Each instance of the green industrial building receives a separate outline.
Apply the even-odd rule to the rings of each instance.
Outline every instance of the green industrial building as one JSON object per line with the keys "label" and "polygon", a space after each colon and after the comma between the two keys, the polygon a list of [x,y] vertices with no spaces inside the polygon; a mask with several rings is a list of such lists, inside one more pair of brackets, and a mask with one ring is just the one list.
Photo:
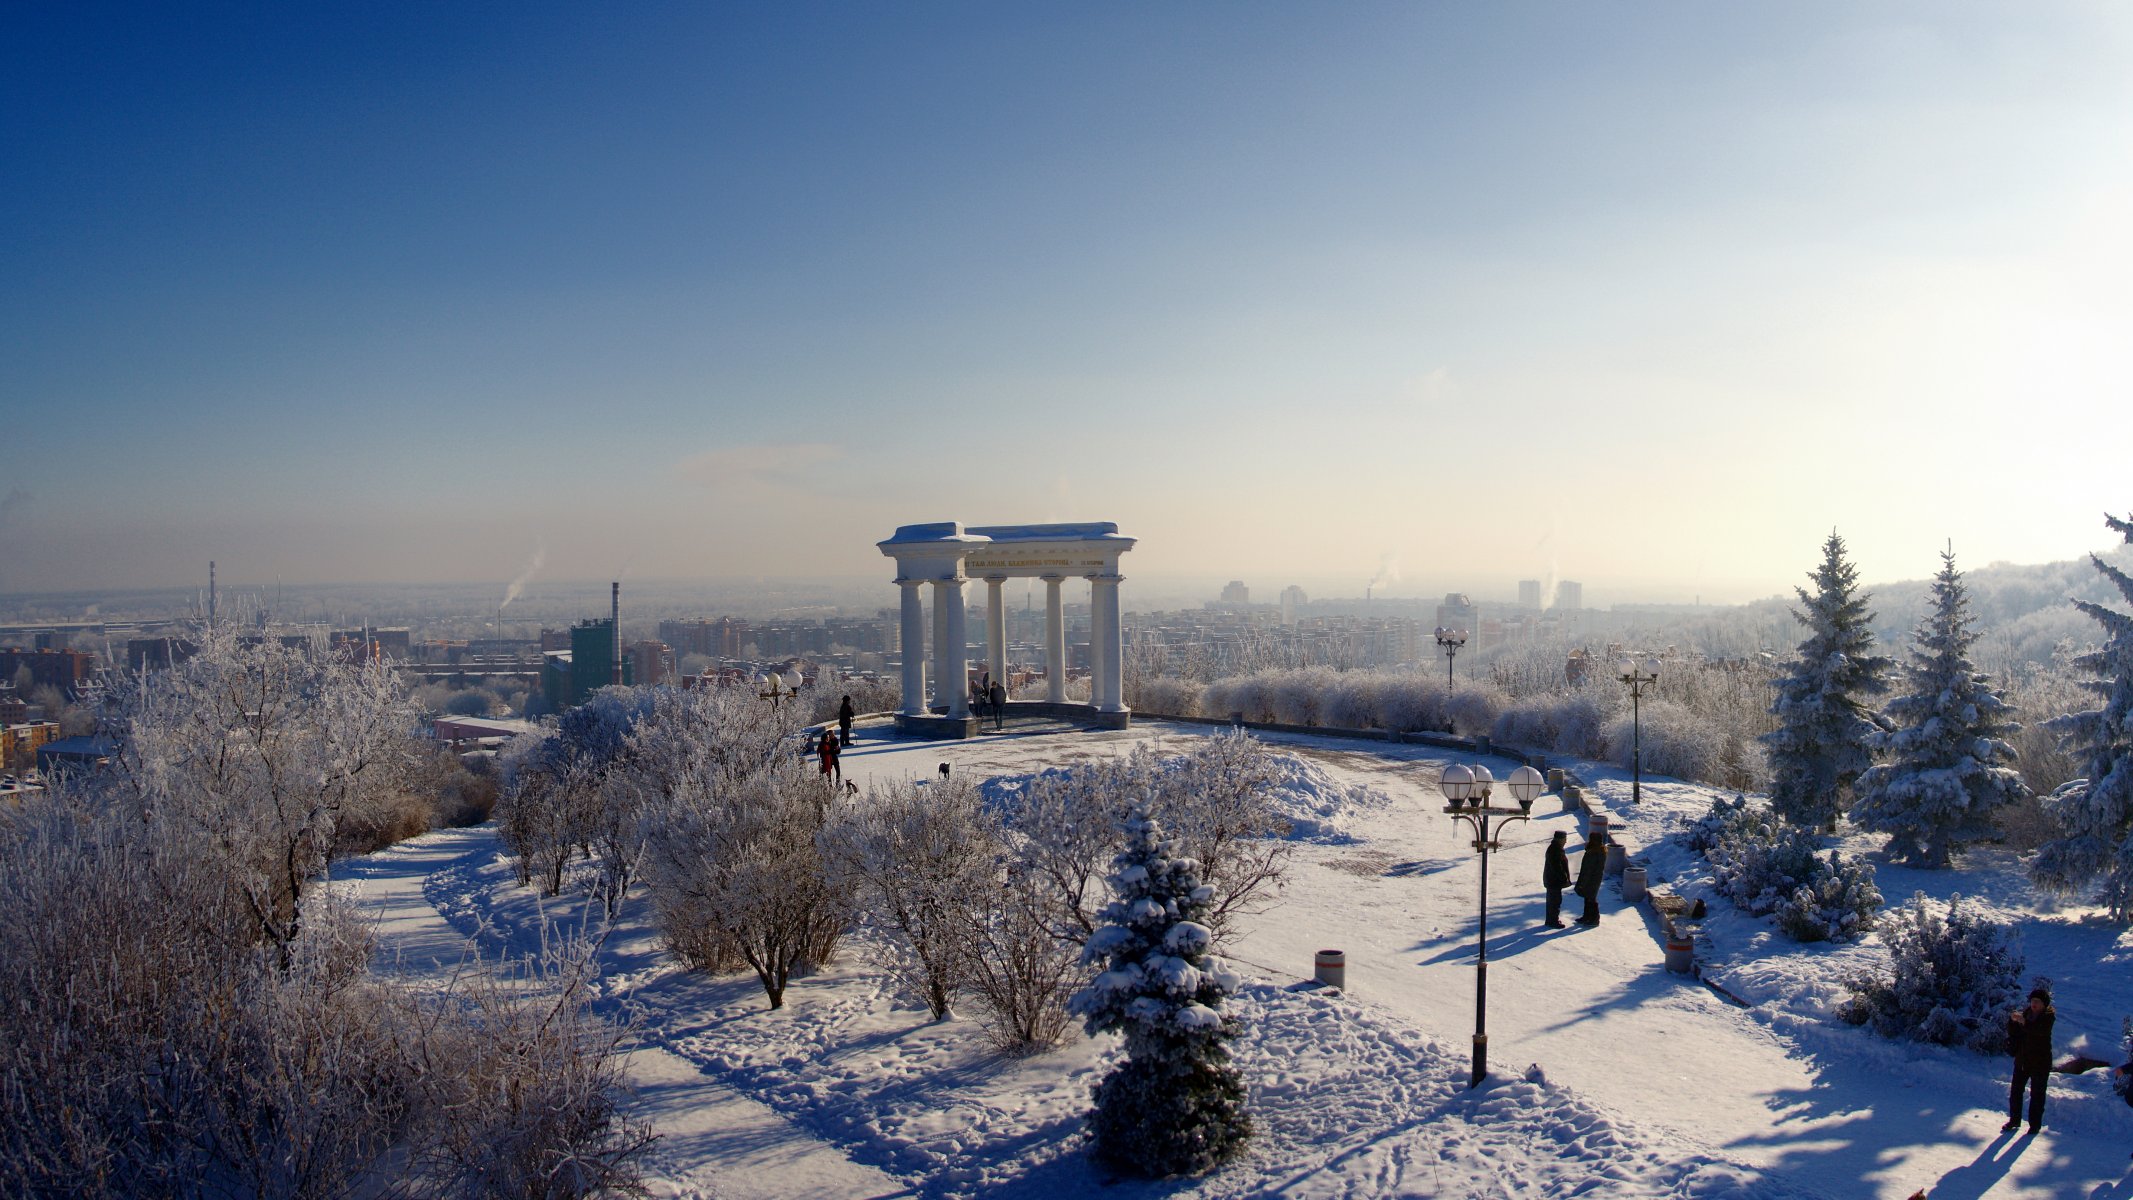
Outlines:
{"label": "green industrial building", "polygon": [[[543,695],[552,709],[558,712],[581,703],[594,692],[613,683],[616,664],[614,622],[609,618],[594,618],[578,622],[571,628],[571,650],[552,651],[544,655],[541,679]],[[622,662],[621,682],[626,685],[634,684],[633,666],[626,657]]]}

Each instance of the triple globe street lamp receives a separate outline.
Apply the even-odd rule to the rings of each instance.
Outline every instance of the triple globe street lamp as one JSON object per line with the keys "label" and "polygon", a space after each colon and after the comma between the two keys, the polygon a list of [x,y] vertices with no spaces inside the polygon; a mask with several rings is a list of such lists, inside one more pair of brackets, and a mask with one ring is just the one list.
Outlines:
{"label": "triple globe street lamp", "polygon": [[1658,659],[1649,657],[1640,662],[1629,656],[1617,662],[1617,674],[1621,681],[1628,686],[1633,706],[1633,803],[1641,803],[1641,698],[1646,688],[1656,684],[1660,666]]}
{"label": "triple globe street lamp", "polygon": [[787,672],[771,672],[765,677],[758,677],[760,682],[767,686],[758,693],[759,697],[769,701],[774,712],[779,708],[781,702],[796,695],[805,679],[796,667]]}
{"label": "triple globe street lamp", "polygon": [[1480,854],[1480,900],[1477,945],[1476,1008],[1470,1087],[1477,1086],[1486,1076],[1487,895],[1490,852],[1501,848],[1497,839],[1506,823],[1529,820],[1532,805],[1545,789],[1545,777],[1532,766],[1520,766],[1505,782],[1518,807],[1491,806],[1490,799],[1495,780],[1485,765],[1453,764],[1442,771],[1438,785],[1447,802],[1444,812],[1470,826],[1475,850]]}

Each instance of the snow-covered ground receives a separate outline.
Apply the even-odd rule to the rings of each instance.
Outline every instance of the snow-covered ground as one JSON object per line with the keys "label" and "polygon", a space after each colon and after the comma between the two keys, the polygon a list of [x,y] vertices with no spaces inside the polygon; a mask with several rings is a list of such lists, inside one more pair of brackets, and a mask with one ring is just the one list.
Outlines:
{"label": "snow-covered ground", "polygon": [[[753,976],[705,979],[665,962],[639,904],[606,935],[606,1003],[637,1013],[643,1042],[631,1061],[641,1109],[665,1135],[649,1163],[659,1195],[710,1197],[947,1195],[1108,1196],[1907,1196],[2129,1199],[2133,1114],[2092,1076],[2055,1082],[2047,1131],[2035,1140],[2000,1137],[2003,1063],[1962,1053],[1887,1042],[1822,1015],[1845,964],[1873,948],[1798,947],[1761,922],[1718,913],[1708,924],[1713,975],[1752,1007],[1662,969],[1654,929],[1610,894],[1600,928],[1540,931],[1540,846],[1574,819],[1545,797],[1530,824],[1511,826],[1491,874],[1490,1084],[1467,1088],[1478,867],[1432,787],[1446,752],[1294,735],[1265,736],[1290,754],[1285,802],[1305,821],[1285,894],[1244,926],[1226,955],[1257,978],[1239,1000],[1248,1032],[1239,1052],[1262,1129],[1248,1158],[1203,1180],[1163,1185],[1105,1180],[1077,1150],[1079,1117],[1112,1046],[1080,1037],[1050,1056],[1002,1061],[963,1019],[931,1024],[922,1009],[903,1007],[857,955],[791,989],[785,1010],[767,1011]],[[419,975],[450,969],[468,936],[495,952],[530,949],[544,918],[569,927],[585,919],[578,901],[537,903],[485,828],[434,833],[336,870],[375,909],[394,968]],[[1883,868],[1889,898],[1961,888],[2024,918],[2032,969],[2058,981],[2062,1046],[2081,1033],[2107,1058],[2122,1008],[2133,1009],[2133,939],[2070,914],[2032,917],[2017,874],[1994,862],[1949,881]],[[1020,776],[1148,743],[1179,750],[1204,730],[1152,722],[1115,734],[1036,726],[952,744],[899,741],[869,727],[844,761],[851,778],[929,777],[943,761],[961,775]],[[1631,814],[1620,773],[1587,764],[1580,768],[1645,848],[1654,878],[1694,889],[1694,858],[1657,845],[1670,822],[1709,804],[1707,789],[1648,779],[1644,808]],[[1348,952],[1346,995],[1306,987],[1316,949]]]}

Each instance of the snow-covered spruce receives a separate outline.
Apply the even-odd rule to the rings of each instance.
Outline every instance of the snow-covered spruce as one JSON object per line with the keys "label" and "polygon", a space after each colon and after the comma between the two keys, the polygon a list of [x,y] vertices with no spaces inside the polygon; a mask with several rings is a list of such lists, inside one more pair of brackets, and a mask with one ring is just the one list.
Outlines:
{"label": "snow-covered spruce", "polygon": [[[2115,920],[2133,922],[2133,616],[2078,599],[2074,604],[2106,629],[2103,647],[2074,660],[2090,677],[2083,685],[2104,699],[2100,708],[2056,718],[2048,724],[2081,759],[2087,775],[2063,785],[2046,800],[2046,811],[2060,835],[2040,848],[2031,866],[2034,879],[2047,886],[2070,892],[2100,884],[2101,898]],[[2092,555],[2093,564],[2129,602],[2133,602],[2133,577]],[[2108,526],[2133,544],[2133,521],[2105,516]]]}
{"label": "snow-covered spruce", "polygon": [[1793,823],[1821,829],[1832,828],[1849,788],[1872,765],[1874,740],[1882,730],[1881,719],[1865,701],[1888,690],[1889,658],[1874,655],[1867,596],[1858,593],[1856,568],[1846,560],[1844,541],[1833,531],[1824,546],[1824,560],[1811,577],[1817,591],[1796,590],[1803,607],[1792,614],[1809,632],[1785,672],[1775,679],[1772,709],[1780,728],[1766,735],[1772,808]]}
{"label": "snow-covered spruce", "polygon": [[1889,834],[1888,854],[1906,865],[1931,869],[1947,868],[1954,850],[1995,835],[1994,814],[2031,794],[2018,771],[2007,765],[2016,754],[2008,740],[2020,730],[1988,676],[1974,668],[1968,652],[1980,635],[1973,630],[1966,589],[1949,551],[1932,587],[1933,609],[1916,631],[1903,675],[1907,691],[1889,704],[1885,714],[1897,727],[1878,736],[1873,743],[1889,759],[1860,776],[1850,817],[1862,828]]}
{"label": "snow-covered spruce", "polygon": [[1869,1025],[1884,1036],[1971,1048],[1982,1053],[1997,1053],[2005,1049],[2005,1014],[2018,1003],[2024,959],[2009,930],[1953,895],[1944,916],[1919,892],[1910,902],[1883,916],[1880,933],[1890,952],[1886,973],[1862,973],[1845,981],[1852,994],[1838,1011],[1849,1022]]}
{"label": "snow-covered spruce", "polygon": [[1200,1173],[1234,1155],[1252,1132],[1244,1085],[1229,1052],[1238,1024],[1224,1003],[1241,985],[1241,979],[1207,951],[1212,937],[1202,920],[1213,900],[1213,889],[1200,882],[1197,863],[1179,853],[1143,811],[1126,820],[1127,847],[1114,859],[1113,898],[1084,949],[1085,962],[1104,960],[1107,968],[1071,1000],[1071,1011],[1084,1017],[1088,1033],[1123,1031],[1128,1055],[1096,1088],[1089,1126],[1097,1157],[1118,1168],[1152,1176]]}

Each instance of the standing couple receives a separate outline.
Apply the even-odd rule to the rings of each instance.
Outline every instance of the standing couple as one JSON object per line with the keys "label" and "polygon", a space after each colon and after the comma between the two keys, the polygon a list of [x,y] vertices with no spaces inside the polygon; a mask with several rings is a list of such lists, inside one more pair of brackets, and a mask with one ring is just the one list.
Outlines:
{"label": "standing couple", "polygon": [[[1607,848],[1602,836],[1596,833],[1590,835],[1582,853],[1575,881],[1575,893],[1584,899],[1584,909],[1577,923],[1587,926],[1597,926],[1599,922],[1598,896],[1605,871]],[[1557,830],[1546,852],[1543,880],[1547,895],[1546,928],[1566,928],[1561,918],[1562,892],[1573,883],[1566,849],[1566,831]]]}

